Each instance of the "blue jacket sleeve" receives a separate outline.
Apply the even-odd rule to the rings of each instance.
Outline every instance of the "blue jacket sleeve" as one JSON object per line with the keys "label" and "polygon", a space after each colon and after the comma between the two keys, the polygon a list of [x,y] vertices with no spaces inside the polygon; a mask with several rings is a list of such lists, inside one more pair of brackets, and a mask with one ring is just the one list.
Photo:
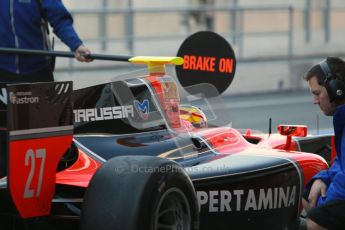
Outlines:
{"label": "blue jacket sleeve", "polygon": [[336,157],[332,165],[329,169],[320,171],[320,172],[315,175],[308,183],[306,187],[308,189],[310,189],[313,183],[316,179],[320,179],[327,184],[328,187],[330,183],[331,183],[336,174],[339,172],[340,168],[340,163],[338,157]]}
{"label": "blue jacket sleeve", "polygon": [[345,154],[345,127],[344,129],[345,123],[345,105],[337,106],[337,109],[334,115],[333,121],[335,134],[335,144],[337,153],[337,157],[331,167],[326,171],[320,173],[316,175],[313,179],[320,179],[324,181],[328,186],[327,191],[325,197],[320,197],[318,201],[318,205],[320,205],[333,200],[345,200]]}
{"label": "blue jacket sleeve", "polygon": [[63,4],[61,0],[42,0],[42,8],[46,13],[47,19],[52,27],[56,35],[73,51],[74,51],[83,43],[79,37],[73,27],[73,19],[71,15],[67,10]]}
{"label": "blue jacket sleeve", "polygon": [[340,158],[336,157],[333,163],[329,169],[328,170],[324,170],[314,176],[313,179],[320,179],[326,183],[328,185],[332,182],[334,177],[340,170],[340,164],[339,159]]}

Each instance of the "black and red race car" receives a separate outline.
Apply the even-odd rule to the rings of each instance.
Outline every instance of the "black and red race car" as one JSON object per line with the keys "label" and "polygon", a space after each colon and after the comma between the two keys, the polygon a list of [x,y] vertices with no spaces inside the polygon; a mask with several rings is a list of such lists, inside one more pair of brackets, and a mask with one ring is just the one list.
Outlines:
{"label": "black and red race car", "polygon": [[[278,126],[279,134],[257,135],[248,130],[244,134],[230,127],[231,118],[223,108],[219,90],[212,84],[191,84],[182,89],[174,76],[174,71],[165,70],[165,64],[182,65],[183,58],[136,57],[130,60],[135,63],[146,63],[149,67],[148,73],[133,73],[110,82],[72,91],[72,82],[21,84],[7,85],[1,89],[1,136],[0,223],[1,229],[207,229],[295,229],[299,221],[301,197],[304,185],[314,174],[328,167],[326,160],[317,153],[330,143],[331,136],[307,136],[307,127],[282,125]],[[206,64],[199,64],[196,57],[193,68],[205,68]],[[231,63],[231,57],[221,56],[227,63]],[[331,158],[332,151],[327,149],[326,154]],[[311,153],[304,152],[308,147]]]}

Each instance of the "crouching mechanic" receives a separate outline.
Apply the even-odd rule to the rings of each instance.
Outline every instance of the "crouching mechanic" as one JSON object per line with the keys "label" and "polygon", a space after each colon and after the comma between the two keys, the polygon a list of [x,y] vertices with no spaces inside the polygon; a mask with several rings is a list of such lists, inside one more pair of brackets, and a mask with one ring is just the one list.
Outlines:
{"label": "crouching mechanic", "polygon": [[[90,54],[90,50],[84,46],[73,27],[73,21],[72,17],[63,4],[61,0],[0,0],[0,47],[43,50],[50,50],[49,40],[47,35],[48,31],[48,21],[51,26],[55,34],[74,52],[77,59],[83,62],[88,62],[92,60],[85,58],[83,54]],[[0,53],[0,82],[42,82],[53,81],[53,58],[45,56],[15,55],[5,55]]]}
{"label": "crouching mechanic", "polygon": [[310,90],[314,97],[314,104],[317,104],[326,116],[333,116],[333,122],[335,137],[335,144],[337,155],[333,163],[328,170],[322,171],[315,175],[308,184],[302,200],[303,205],[307,213],[306,225],[308,230],[330,229],[329,230],[345,229],[345,138],[345,63],[342,59],[334,57],[329,57],[311,68],[303,78],[309,83]]}

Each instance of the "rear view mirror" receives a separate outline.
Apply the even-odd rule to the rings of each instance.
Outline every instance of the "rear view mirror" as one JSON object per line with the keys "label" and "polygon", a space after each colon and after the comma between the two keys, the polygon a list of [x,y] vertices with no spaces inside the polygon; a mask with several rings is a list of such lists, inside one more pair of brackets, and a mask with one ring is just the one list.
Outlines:
{"label": "rear view mirror", "polygon": [[307,126],[305,125],[278,125],[277,128],[278,131],[281,135],[286,136],[294,136],[303,137],[307,136]]}

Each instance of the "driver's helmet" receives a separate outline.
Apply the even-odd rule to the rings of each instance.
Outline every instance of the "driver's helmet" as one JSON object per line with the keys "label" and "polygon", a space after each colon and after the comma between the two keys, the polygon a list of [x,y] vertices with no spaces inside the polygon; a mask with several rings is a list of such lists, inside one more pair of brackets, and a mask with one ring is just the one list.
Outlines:
{"label": "driver's helmet", "polygon": [[207,119],[205,115],[202,111],[202,110],[197,107],[190,105],[180,105],[179,108],[180,113],[180,117],[182,120],[189,121],[194,127],[199,128],[206,128],[207,126]]}

